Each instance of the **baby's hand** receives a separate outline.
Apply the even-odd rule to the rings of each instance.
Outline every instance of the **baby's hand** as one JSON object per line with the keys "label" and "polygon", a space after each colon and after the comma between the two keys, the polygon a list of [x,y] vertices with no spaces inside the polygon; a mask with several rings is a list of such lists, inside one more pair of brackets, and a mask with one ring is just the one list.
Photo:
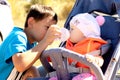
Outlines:
{"label": "baby's hand", "polygon": [[85,56],[87,60],[88,61],[93,63],[94,61],[95,63],[95,57],[92,55],[86,54]]}
{"label": "baby's hand", "polygon": [[97,66],[102,66],[104,61],[102,58],[103,57],[97,56],[99,57],[87,54],[85,56],[87,60],[88,61],[92,63],[99,65]]}

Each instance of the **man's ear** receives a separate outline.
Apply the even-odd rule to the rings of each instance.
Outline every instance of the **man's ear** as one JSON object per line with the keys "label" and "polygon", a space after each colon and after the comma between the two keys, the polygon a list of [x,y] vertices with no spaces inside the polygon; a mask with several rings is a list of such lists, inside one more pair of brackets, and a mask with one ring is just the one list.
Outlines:
{"label": "man's ear", "polygon": [[35,21],[33,17],[29,17],[28,22],[28,26],[31,27],[32,27]]}

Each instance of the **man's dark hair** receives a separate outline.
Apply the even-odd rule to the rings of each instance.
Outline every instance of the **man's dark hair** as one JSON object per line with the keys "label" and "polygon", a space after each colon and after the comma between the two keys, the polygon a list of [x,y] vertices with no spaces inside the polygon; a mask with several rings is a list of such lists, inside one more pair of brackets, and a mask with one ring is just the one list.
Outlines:
{"label": "man's dark hair", "polygon": [[29,27],[28,26],[27,22],[30,17],[32,17],[37,21],[41,20],[49,16],[53,16],[53,21],[54,19],[57,23],[58,19],[57,21],[58,17],[57,19],[57,14],[55,13],[51,7],[45,5],[41,5],[35,4],[37,5],[34,5],[31,7],[29,12],[28,13],[25,24],[25,27]]}

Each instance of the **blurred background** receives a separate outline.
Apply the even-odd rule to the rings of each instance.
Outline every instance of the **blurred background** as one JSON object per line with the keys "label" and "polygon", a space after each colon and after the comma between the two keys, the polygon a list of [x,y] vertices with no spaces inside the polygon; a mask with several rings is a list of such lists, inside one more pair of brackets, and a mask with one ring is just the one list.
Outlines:
{"label": "blurred background", "polygon": [[29,10],[30,6],[37,3],[38,4],[46,5],[50,5],[54,10],[57,14],[59,19],[58,24],[60,27],[63,27],[64,24],[66,19],[74,4],[75,0],[8,0],[8,1],[10,4],[12,11],[14,23],[15,25],[23,28],[26,15],[27,11]]}
{"label": "blurred background", "polygon": [[[60,27],[64,27],[64,24],[69,14],[72,9],[73,6],[75,2],[75,0],[8,0],[8,3],[9,1],[11,7],[12,13],[14,24],[14,25],[22,28],[24,27],[24,23],[26,18],[26,15],[31,5],[36,4],[36,3],[39,4],[46,5],[50,5],[54,10],[57,14],[58,16],[58,24]],[[61,42],[56,40],[52,43],[54,44],[49,45],[47,49],[51,48],[58,47],[60,43]],[[40,65],[40,61],[38,61],[33,65],[38,66]]]}

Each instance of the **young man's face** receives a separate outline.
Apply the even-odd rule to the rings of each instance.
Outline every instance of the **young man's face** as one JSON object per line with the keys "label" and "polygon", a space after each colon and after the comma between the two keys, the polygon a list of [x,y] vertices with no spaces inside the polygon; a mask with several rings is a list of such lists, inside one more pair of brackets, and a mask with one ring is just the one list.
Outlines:
{"label": "young man's face", "polygon": [[38,42],[43,39],[48,29],[52,24],[56,24],[57,22],[56,21],[51,18],[53,17],[46,17],[48,18],[44,18],[43,20],[38,21],[34,21],[33,25],[32,26],[33,30],[32,28],[32,37],[33,41],[37,41]]}
{"label": "young man's face", "polygon": [[85,38],[85,37],[81,31],[75,26],[74,25],[70,25],[70,41],[73,43],[77,43]]}

